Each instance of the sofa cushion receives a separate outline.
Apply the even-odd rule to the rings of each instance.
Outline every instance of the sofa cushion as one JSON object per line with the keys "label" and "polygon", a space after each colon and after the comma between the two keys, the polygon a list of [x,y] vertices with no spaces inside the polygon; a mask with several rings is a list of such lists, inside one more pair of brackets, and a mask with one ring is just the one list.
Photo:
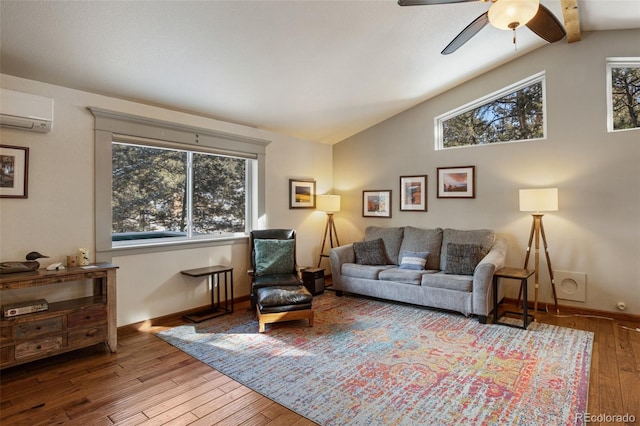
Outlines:
{"label": "sofa cushion", "polygon": [[369,241],[381,238],[384,242],[385,249],[388,259],[387,263],[397,265],[400,248],[403,239],[404,227],[394,227],[388,228],[382,227],[370,226],[365,229],[365,241]]}
{"label": "sofa cushion", "polygon": [[388,264],[387,256],[386,256],[384,243],[382,239],[379,238],[372,241],[354,242],[353,245],[356,263],[362,265],[384,265]]}
{"label": "sofa cushion", "polygon": [[469,275],[473,275],[476,266],[484,256],[482,250],[482,246],[475,244],[464,244],[448,243],[445,274]]}
{"label": "sofa cushion", "polygon": [[255,248],[255,275],[259,276],[266,275],[276,274],[295,273],[295,268],[294,254],[295,246],[295,240],[261,239],[254,240]]}
{"label": "sofa cushion", "polygon": [[354,263],[345,263],[342,265],[341,272],[342,276],[356,278],[360,278],[378,280],[380,272],[395,267],[392,265],[361,265]]}
{"label": "sofa cushion", "polygon": [[442,228],[428,229],[423,229],[410,226],[404,227],[404,235],[400,250],[419,252],[428,252],[429,254],[425,268],[429,270],[440,270],[440,257],[443,234]]}
{"label": "sofa cushion", "polygon": [[379,272],[379,281],[390,281],[402,283],[407,284],[420,285],[422,281],[422,276],[425,274],[432,274],[437,271],[427,271],[423,270],[419,271],[415,270],[409,270],[397,268],[391,268]]}
{"label": "sofa cushion", "polygon": [[495,241],[495,235],[494,231],[488,229],[468,230],[459,230],[447,228],[443,232],[442,248],[440,258],[440,266],[438,269],[445,271],[447,262],[447,248],[449,243],[466,244],[476,244],[482,247],[483,256],[489,252]]}
{"label": "sofa cushion", "polygon": [[431,274],[426,274],[422,275],[421,285],[427,287],[439,288],[464,292],[472,292],[473,286],[473,277],[468,275],[447,275],[442,272]]}
{"label": "sofa cushion", "polygon": [[399,269],[418,270],[424,270],[426,265],[429,254],[428,252],[417,252],[407,251],[401,250],[399,257]]}

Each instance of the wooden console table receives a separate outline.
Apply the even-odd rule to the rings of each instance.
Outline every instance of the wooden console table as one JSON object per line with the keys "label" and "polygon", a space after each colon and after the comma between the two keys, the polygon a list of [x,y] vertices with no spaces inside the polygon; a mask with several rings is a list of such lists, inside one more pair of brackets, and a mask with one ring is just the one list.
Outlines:
{"label": "wooden console table", "polygon": [[63,270],[49,271],[42,269],[36,271],[0,275],[0,291],[4,292],[19,289],[53,285],[74,281],[93,280],[93,295],[56,302],[48,303],[48,310],[10,317],[3,317],[0,322],[0,369],[16,365],[104,342],[112,352],[117,352],[116,272],[117,266],[103,263],[86,266],[72,267]]}

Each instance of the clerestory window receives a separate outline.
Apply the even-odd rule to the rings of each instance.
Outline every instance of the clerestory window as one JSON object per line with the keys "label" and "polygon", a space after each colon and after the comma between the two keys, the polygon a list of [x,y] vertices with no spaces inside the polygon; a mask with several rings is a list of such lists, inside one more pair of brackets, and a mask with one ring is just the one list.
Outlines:
{"label": "clerestory window", "polygon": [[545,76],[542,72],[482,98],[469,103],[435,118],[436,136],[436,150],[461,147],[520,141],[538,140],[546,138],[545,99]]}
{"label": "clerestory window", "polygon": [[607,58],[607,123],[609,132],[635,129],[640,128],[640,58]]}

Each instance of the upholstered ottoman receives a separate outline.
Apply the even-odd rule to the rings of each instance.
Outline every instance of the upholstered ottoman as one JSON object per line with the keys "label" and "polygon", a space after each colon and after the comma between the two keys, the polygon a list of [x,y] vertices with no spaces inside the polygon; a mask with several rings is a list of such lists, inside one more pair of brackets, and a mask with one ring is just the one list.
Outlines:
{"label": "upholstered ottoman", "polygon": [[265,324],[270,323],[303,319],[307,319],[310,327],[313,326],[313,316],[312,305],[313,295],[302,285],[296,286],[275,286],[259,288],[257,291],[257,301],[256,310],[259,323],[259,332],[265,332]]}

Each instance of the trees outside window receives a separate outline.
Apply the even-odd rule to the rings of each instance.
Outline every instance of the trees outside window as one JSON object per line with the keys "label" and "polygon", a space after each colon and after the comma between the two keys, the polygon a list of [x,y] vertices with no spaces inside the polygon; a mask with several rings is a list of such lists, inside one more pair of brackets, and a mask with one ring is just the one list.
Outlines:
{"label": "trees outside window", "polygon": [[640,128],[640,58],[631,58],[626,60],[623,58],[611,58],[607,60],[608,98],[608,127],[610,131],[626,130]]}
{"label": "trees outside window", "polygon": [[436,149],[442,149],[505,142],[541,139],[545,137],[545,103],[544,74],[539,74],[509,87],[463,106],[436,118],[437,137]]}
{"label": "trees outside window", "polygon": [[203,235],[225,235],[245,232],[246,198],[247,194],[246,173],[246,159],[196,152],[114,142],[112,148],[112,237],[114,241],[156,238],[192,238]]}

